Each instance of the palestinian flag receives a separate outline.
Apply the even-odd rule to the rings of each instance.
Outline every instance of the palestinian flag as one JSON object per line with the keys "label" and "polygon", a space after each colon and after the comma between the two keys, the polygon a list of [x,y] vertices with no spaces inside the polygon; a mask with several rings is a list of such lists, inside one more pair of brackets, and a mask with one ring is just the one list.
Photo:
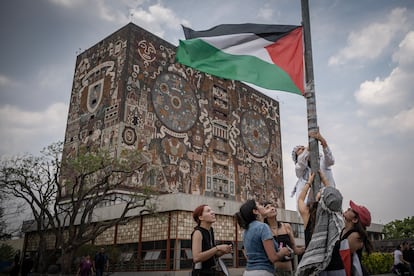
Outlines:
{"label": "palestinian flag", "polygon": [[278,90],[300,94],[304,94],[303,57],[302,27],[289,25],[267,25],[246,23],[248,24],[228,24],[220,25],[204,31],[196,31],[183,26],[186,40],[180,40],[176,55],[177,61],[183,64],[203,72],[223,78],[248,82],[267,89]]}

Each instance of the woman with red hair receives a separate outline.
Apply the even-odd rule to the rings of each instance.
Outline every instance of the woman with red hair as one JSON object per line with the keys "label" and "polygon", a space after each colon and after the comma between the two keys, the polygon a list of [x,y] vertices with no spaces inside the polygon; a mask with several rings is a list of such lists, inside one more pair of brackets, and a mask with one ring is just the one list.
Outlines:
{"label": "woman with red hair", "polygon": [[214,232],[211,226],[216,220],[214,211],[207,205],[204,204],[197,207],[193,212],[193,217],[197,225],[191,235],[193,260],[193,268],[192,275],[218,275],[218,260],[217,258],[232,251],[232,244],[225,244],[215,245]]}

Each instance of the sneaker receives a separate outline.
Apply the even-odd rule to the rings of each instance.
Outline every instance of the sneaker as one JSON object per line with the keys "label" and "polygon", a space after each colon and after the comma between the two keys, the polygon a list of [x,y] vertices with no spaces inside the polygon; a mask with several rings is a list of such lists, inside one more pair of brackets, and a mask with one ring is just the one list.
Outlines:
{"label": "sneaker", "polygon": [[399,269],[397,269],[393,267],[392,266],[391,272],[397,275],[401,275],[401,273],[397,270]]}

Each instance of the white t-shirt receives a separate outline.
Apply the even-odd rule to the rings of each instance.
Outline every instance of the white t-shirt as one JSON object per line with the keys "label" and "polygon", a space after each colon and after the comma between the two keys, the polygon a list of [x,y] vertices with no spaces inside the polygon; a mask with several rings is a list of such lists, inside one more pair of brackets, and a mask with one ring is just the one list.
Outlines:
{"label": "white t-shirt", "polygon": [[394,265],[399,265],[397,264],[402,263],[401,260],[402,255],[403,255],[401,250],[398,249],[394,251]]}

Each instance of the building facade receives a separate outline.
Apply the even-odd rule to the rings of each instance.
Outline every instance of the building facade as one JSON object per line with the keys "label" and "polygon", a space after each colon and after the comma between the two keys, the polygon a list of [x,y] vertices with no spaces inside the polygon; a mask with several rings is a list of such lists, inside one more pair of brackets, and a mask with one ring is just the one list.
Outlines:
{"label": "building facade", "polygon": [[[284,200],[279,113],[279,103],[239,82],[219,79],[176,63],[174,46],[131,23],[77,56],[64,147],[65,156],[74,156],[82,145],[105,148],[118,158],[126,151],[149,151],[154,163],[162,164],[163,170],[150,181],[160,192],[199,195],[241,202],[251,197],[277,200],[280,208],[284,208]],[[133,180],[138,185],[142,184],[139,175]]]}
{"label": "building facade", "polygon": [[[97,237],[94,243],[104,245],[115,244],[123,248],[121,252],[128,252],[127,259],[139,259],[139,270],[175,270],[189,267],[191,263],[190,236],[194,226],[190,212],[200,204],[208,203],[219,212],[215,229],[216,237],[219,241],[237,243],[241,238],[233,216],[241,202],[251,198],[274,201],[283,210],[285,206],[284,199],[279,107],[278,102],[239,82],[220,79],[197,71],[175,62],[175,46],[130,23],[77,56],[64,145],[64,157],[76,156],[81,146],[104,148],[117,158],[130,151],[145,151],[150,153],[152,164],[161,164],[162,169],[148,180],[150,185],[164,195],[157,198],[161,202],[168,202],[156,216],[142,216],[129,224],[116,227]],[[139,173],[129,181],[132,187],[145,184]],[[238,266],[236,255],[229,259],[232,265]],[[182,198],[183,204],[175,202],[175,198]],[[118,208],[115,204],[104,208]]]}
{"label": "building facade", "polygon": [[[233,243],[234,254],[226,256],[225,261],[229,267],[244,267],[245,261],[241,249],[241,233],[233,216],[243,201],[251,198],[274,201],[279,209],[279,220],[292,223],[298,241],[303,241],[303,226],[296,212],[285,210],[279,107],[278,102],[239,82],[220,79],[184,66],[175,62],[175,46],[130,23],[77,56],[64,145],[64,158],[75,157],[81,147],[97,147],[106,149],[114,157],[119,158],[132,151],[144,151],[150,154],[152,163],[160,165],[161,170],[145,181],[139,172],[129,180],[131,188],[149,184],[162,194],[157,199],[159,207],[157,215],[143,215],[125,225],[117,225],[96,238],[93,244],[118,247],[122,253],[119,260],[112,260],[113,269],[120,271],[179,271],[191,268],[191,233],[195,225],[191,213],[199,204],[208,204],[216,211],[217,222],[213,225],[217,242]],[[118,208],[115,201],[113,205],[103,207],[98,210],[102,219],[111,219],[112,210]],[[36,233],[28,233],[26,251],[36,250]]]}

